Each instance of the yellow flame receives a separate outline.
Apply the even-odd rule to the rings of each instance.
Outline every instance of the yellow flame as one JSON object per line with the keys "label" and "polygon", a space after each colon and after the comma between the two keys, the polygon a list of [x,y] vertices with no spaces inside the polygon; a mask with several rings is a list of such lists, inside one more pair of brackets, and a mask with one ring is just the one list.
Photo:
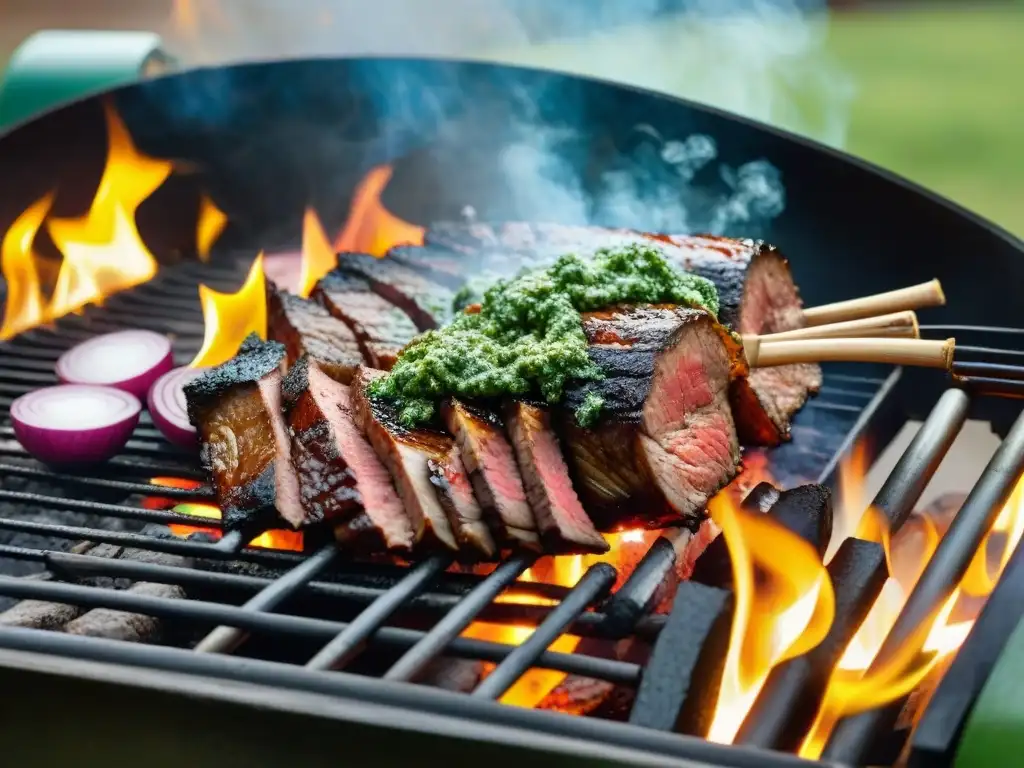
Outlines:
{"label": "yellow flame", "polygon": [[304,298],[308,297],[314,288],[318,280],[333,269],[337,263],[335,252],[315,211],[311,208],[306,208],[303,220],[302,256],[301,275],[299,285],[299,295]]}
{"label": "yellow flame", "polygon": [[227,217],[213,202],[206,194],[201,195],[196,237],[197,245],[197,254],[202,262],[208,262],[212,247],[222,232],[227,223]]}
{"label": "yellow flame", "polygon": [[220,293],[204,285],[198,286],[204,321],[204,344],[190,365],[192,367],[217,366],[233,357],[244,339],[253,332],[265,340],[267,332],[266,288],[263,267],[263,256],[262,251],[254,261],[244,283],[236,293]]}
{"label": "yellow flame", "polygon": [[25,210],[15,221],[6,233],[0,246],[0,268],[8,286],[4,318],[0,331],[0,340],[5,340],[44,321],[46,317],[39,276],[36,264],[37,256],[33,248],[33,241],[53,203],[53,194],[49,193]]}
{"label": "yellow flame", "polygon": [[355,192],[348,219],[342,231],[336,239],[334,250],[341,252],[350,251],[368,253],[378,256],[384,256],[390,248],[403,244],[423,245],[424,228],[405,221],[390,213],[384,206],[380,197],[391,178],[393,170],[388,164],[372,168],[361,181]]}
{"label": "yellow flame", "polygon": [[747,513],[723,493],[715,497],[709,505],[710,517],[721,529],[729,550],[733,574],[735,602],[734,617],[719,699],[708,736],[711,741],[730,743],[772,668],[782,661],[805,653],[822,641],[832,623],[835,608],[833,586],[816,550],[807,542],[766,516]]}

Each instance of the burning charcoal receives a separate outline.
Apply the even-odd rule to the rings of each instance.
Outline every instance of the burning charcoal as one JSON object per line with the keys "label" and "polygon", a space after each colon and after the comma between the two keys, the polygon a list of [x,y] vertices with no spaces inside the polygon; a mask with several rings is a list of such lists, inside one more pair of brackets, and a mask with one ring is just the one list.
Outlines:
{"label": "burning charcoal", "polygon": [[[135,614],[103,608],[97,608],[87,612],[69,623],[63,628],[66,633],[141,643],[157,642],[161,634],[161,619],[141,614]],[[178,586],[140,582],[129,588],[131,592],[146,596],[171,599],[183,599],[186,593]]]}
{"label": "burning charcoal", "polygon": [[532,508],[539,531],[549,551],[579,553],[603,553],[609,550],[609,545],[597,531],[581,504],[572,484],[558,439],[552,428],[549,410],[543,406],[523,401],[515,401],[507,404],[505,411],[509,434],[521,473],[527,498]]}
{"label": "burning charcoal", "polygon": [[539,548],[539,539],[534,512],[531,510],[515,456],[505,434],[503,423],[496,413],[483,408],[472,406],[453,398],[442,403],[442,415],[448,429],[457,441],[478,501],[491,520],[496,537],[501,541],[510,545],[534,549]]}
{"label": "burning charcoal", "polygon": [[349,325],[359,342],[363,357],[375,368],[390,371],[400,350],[417,335],[418,331],[411,319],[400,309],[373,291],[367,281],[339,270],[334,270],[323,277],[315,287],[311,297],[326,308],[332,315]]}
{"label": "burning charcoal", "polygon": [[227,529],[270,527],[278,514],[290,526],[298,528],[305,522],[306,514],[300,503],[299,486],[290,461],[291,446],[282,411],[281,366],[285,356],[284,346],[276,342],[261,342],[254,333],[243,343],[236,357],[210,370],[184,387],[190,420],[200,434],[202,463],[212,480]]}
{"label": "burning charcoal", "polygon": [[416,679],[418,683],[461,693],[469,693],[477,686],[484,676],[484,662],[468,659],[460,659],[440,657],[432,660]]}
{"label": "burning charcoal", "polygon": [[343,254],[338,261],[339,267],[342,271],[366,280],[373,291],[404,311],[421,331],[437,328],[450,319],[455,294],[452,290],[431,280],[421,273],[395,260],[358,254]]}
{"label": "burning charcoal", "polygon": [[66,624],[82,614],[82,609],[77,606],[67,605],[38,600],[24,600],[0,614],[0,626],[9,627],[17,627],[47,630],[59,630]]}
{"label": "burning charcoal", "polygon": [[[735,475],[739,459],[739,447],[728,401],[731,359],[712,316],[702,311],[678,308],[636,308],[587,313],[584,317],[584,331],[588,338],[590,358],[605,375],[602,380],[571,388],[566,394],[563,425],[567,455],[581,500],[598,530],[618,530],[624,527],[661,527],[699,521],[708,500]],[[580,426],[574,412],[597,397],[603,402],[594,425]],[[680,401],[680,391],[693,394]]]}
{"label": "burning charcoal", "polygon": [[[629,687],[617,685],[608,681],[570,674],[538,704],[537,708],[581,716],[592,715],[608,719],[625,720],[635,698],[635,690]],[[585,637],[580,640],[573,653],[646,665],[651,651],[651,645],[634,637],[629,637],[617,641],[591,637]]]}
{"label": "burning charcoal", "polygon": [[645,670],[629,720],[634,725],[697,736],[706,736],[714,713],[727,655],[734,608],[732,594],[728,591],[689,582],[680,585],[669,617],[659,635]]}
{"label": "burning charcoal", "polygon": [[[768,516],[815,547],[822,557],[831,537],[832,521],[832,503],[830,490],[822,485],[810,484],[779,493],[778,499],[767,511]],[[719,536],[696,562],[691,579],[699,583],[726,588],[732,585],[732,571],[727,545],[723,537]],[[756,493],[752,492],[744,501],[742,506],[751,511],[761,511],[772,495],[766,487]],[[769,485],[764,482],[756,488]]]}
{"label": "burning charcoal", "polygon": [[770,483],[761,481],[758,485],[751,489],[743,501],[743,505],[746,509],[763,513],[768,512],[771,508],[779,499],[782,492]]}
{"label": "burning charcoal", "polygon": [[301,298],[279,289],[268,281],[267,288],[268,337],[285,345],[289,368],[304,354],[316,360],[325,372],[334,379],[343,383],[349,383],[356,368],[364,362],[358,342],[352,329],[342,321],[334,317],[321,305],[313,301]]}

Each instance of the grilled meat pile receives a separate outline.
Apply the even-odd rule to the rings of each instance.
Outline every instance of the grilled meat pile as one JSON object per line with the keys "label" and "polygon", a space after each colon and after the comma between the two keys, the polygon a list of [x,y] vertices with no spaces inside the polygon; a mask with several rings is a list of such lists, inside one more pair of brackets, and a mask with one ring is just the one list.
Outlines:
{"label": "grilled meat pile", "polygon": [[[400,350],[418,333],[448,322],[456,294],[472,275],[510,276],[523,267],[546,266],[562,254],[653,240],[671,261],[714,282],[719,292],[721,321],[742,333],[767,333],[801,326],[801,303],[784,258],[774,249],[761,243],[706,237],[676,237],[594,228],[523,224],[442,224],[428,230],[424,247],[397,247],[383,260],[362,254],[343,254],[306,300],[268,286],[268,342],[248,338],[236,357],[186,386],[190,417],[200,432],[203,462],[212,479],[228,528],[329,525],[344,548],[360,554],[454,552],[467,561],[492,560],[502,551],[521,549],[557,554],[607,551],[603,532],[639,527],[700,526],[707,501],[737,473],[741,444],[773,444],[787,438],[790,417],[820,385],[820,371],[813,364],[749,371],[735,338],[708,312],[674,306],[619,306],[583,315],[589,355],[604,377],[571,387],[558,407],[513,397],[501,402],[442,401],[438,423],[418,428],[403,427],[393,406],[367,394],[367,385],[392,367]],[[574,409],[595,394],[605,402],[598,422],[585,428],[573,417]]]}

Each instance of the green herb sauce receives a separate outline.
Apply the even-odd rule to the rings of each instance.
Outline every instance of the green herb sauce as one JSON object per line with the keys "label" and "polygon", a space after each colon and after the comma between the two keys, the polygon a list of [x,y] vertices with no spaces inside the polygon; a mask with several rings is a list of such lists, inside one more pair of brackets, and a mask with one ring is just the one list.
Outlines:
{"label": "green herb sauce", "polygon": [[[552,404],[560,400],[568,382],[601,379],[601,371],[590,361],[580,313],[623,303],[667,303],[702,307],[717,315],[719,307],[717,292],[711,281],[684,272],[672,265],[655,245],[633,244],[617,248],[601,250],[588,259],[572,254],[561,257],[550,267],[526,272],[510,280],[499,280],[484,293],[479,313],[458,315],[449,325],[419,336],[403,351],[389,375],[371,384],[371,394],[397,402],[402,423],[411,428],[433,419],[438,400],[450,394],[474,399],[514,395],[537,396]],[[594,422],[602,409],[599,396],[588,397],[575,415],[580,424],[586,425]]]}

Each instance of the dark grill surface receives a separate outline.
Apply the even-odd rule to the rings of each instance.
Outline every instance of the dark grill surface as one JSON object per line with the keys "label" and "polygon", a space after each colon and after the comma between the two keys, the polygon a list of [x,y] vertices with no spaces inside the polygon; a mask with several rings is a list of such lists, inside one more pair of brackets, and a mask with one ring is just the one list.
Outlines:
{"label": "dark grill surface", "polygon": [[[57,474],[27,458],[14,438],[7,411],[15,396],[55,382],[52,363],[64,348],[91,335],[135,326],[173,334],[176,364],[187,364],[202,341],[202,321],[196,296],[199,280],[218,290],[235,291],[249,263],[240,259],[236,266],[187,265],[165,270],[151,283],[110,298],[104,305],[0,345],[0,571],[0,609],[25,598],[143,614],[163,621],[167,644],[191,647],[192,651],[46,633],[0,628],[0,647],[38,649],[55,654],[342,695],[366,693],[360,678],[324,673],[343,668],[395,682],[419,681],[440,657],[490,662],[497,667],[467,691],[475,699],[497,699],[533,667],[549,668],[638,690],[628,721],[650,729],[687,731],[686,713],[701,696],[688,681],[695,666],[707,662],[700,646],[726,643],[732,608],[728,593],[686,582],[677,590],[669,613],[653,612],[662,584],[677,562],[672,534],[657,539],[622,586],[610,595],[618,573],[608,564],[593,565],[574,588],[520,582],[516,591],[547,599],[534,606],[494,600],[532,564],[527,558],[508,559],[487,577],[449,572],[450,561],[437,556],[409,567],[349,562],[331,544],[307,533],[305,554],[248,548],[240,535],[173,537],[165,526],[174,523],[215,528],[218,523],[141,505],[144,496],[210,502],[210,489],[185,490],[153,485],[147,480],[161,475],[203,480],[195,459],[166,445],[146,414],[123,455],[87,474]],[[793,442],[766,455],[767,469],[780,485],[832,479],[840,456],[866,434],[880,450],[900,426],[888,396],[899,380],[899,370],[884,379],[852,376],[826,367],[824,388],[795,419]],[[893,519],[905,518],[966,416],[965,405],[936,410],[935,423],[897,468],[883,492]],[[546,650],[564,631],[599,641],[632,637],[654,644],[646,666],[636,661]],[[530,639],[518,647],[458,637],[476,619],[537,627]],[[188,600],[127,587],[138,582],[180,586]],[[565,730],[564,717],[547,726],[533,713],[525,716],[530,728]],[[601,738],[630,744],[635,732],[603,731]],[[428,694],[420,687],[408,700],[426,707]],[[657,739],[634,742],[653,749]],[[772,747],[771,737],[750,742]],[[272,660],[242,662],[240,655]],[[980,503],[992,505],[999,489]],[[487,720],[489,709],[472,715]],[[380,684],[385,699],[392,689]]]}

